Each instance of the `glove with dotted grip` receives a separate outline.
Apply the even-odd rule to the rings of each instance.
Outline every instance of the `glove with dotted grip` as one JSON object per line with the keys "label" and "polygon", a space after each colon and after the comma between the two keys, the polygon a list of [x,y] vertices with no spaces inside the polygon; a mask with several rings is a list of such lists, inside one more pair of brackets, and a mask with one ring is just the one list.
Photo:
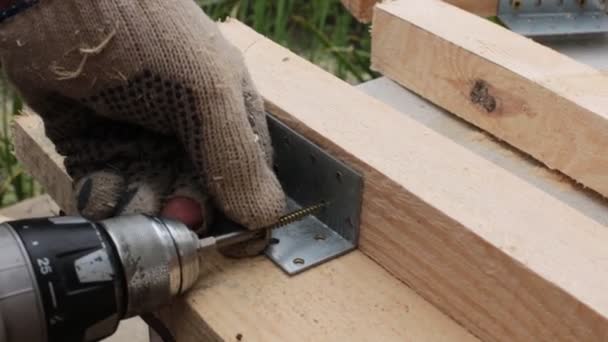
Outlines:
{"label": "glove with dotted grip", "polygon": [[263,101],[254,86],[239,51],[224,38],[217,27],[192,0],[0,0],[6,6],[0,12],[0,55],[7,76],[29,106],[43,118],[47,135],[54,142],[59,153],[65,156],[66,169],[74,180],[78,209],[83,216],[95,219],[130,213],[158,214],[166,200],[174,196],[185,196],[197,200],[206,211],[208,201],[232,220],[250,229],[260,228],[273,223],[282,215],[285,208],[285,195],[272,169],[272,150],[264,113]]}

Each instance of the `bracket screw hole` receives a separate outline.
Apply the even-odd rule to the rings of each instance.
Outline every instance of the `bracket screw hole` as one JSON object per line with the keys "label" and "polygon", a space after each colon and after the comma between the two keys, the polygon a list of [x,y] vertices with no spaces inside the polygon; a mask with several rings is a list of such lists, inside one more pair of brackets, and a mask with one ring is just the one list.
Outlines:
{"label": "bracket screw hole", "polygon": [[338,182],[342,183],[343,175],[341,172],[336,172],[336,178],[338,181]]}
{"label": "bracket screw hole", "polygon": [[276,245],[280,243],[280,240],[276,238],[272,238],[269,240],[269,244],[272,245]]}
{"label": "bracket screw hole", "polygon": [[305,260],[301,258],[295,258],[293,261],[294,264],[299,265],[303,265],[305,264]]}
{"label": "bracket screw hole", "polygon": [[314,237],[315,240],[318,241],[322,241],[326,240],[326,236],[322,234],[316,234]]}

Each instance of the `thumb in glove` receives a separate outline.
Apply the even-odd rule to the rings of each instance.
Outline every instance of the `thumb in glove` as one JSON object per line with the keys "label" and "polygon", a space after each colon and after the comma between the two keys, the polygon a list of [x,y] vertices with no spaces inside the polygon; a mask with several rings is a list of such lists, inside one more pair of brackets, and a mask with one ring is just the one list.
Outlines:
{"label": "thumb in glove", "polygon": [[72,0],[56,1],[42,0],[0,24],[0,55],[7,74],[28,104],[43,117],[48,135],[66,159],[66,168],[75,181],[81,211],[92,217],[102,217],[131,212],[159,213],[164,202],[173,195],[180,193],[178,183],[190,185],[189,193],[205,206],[207,199],[229,218],[253,230],[274,223],[285,211],[285,195],[271,167],[273,156],[262,101],[252,82],[239,52],[224,39],[215,25],[192,0],[154,0],[138,1],[100,0],[92,2]]}

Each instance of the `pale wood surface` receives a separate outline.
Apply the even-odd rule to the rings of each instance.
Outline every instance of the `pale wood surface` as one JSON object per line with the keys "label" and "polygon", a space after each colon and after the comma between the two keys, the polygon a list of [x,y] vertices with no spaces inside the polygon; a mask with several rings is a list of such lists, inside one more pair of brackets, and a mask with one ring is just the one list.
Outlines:
{"label": "pale wood surface", "polygon": [[371,21],[373,13],[373,7],[379,0],[341,0],[342,3],[357,20],[361,22],[368,23]]}
{"label": "pale wood surface", "polygon": [[583,214],[603,225],[608,227],[608,218],[607,201],[592,191],[583,189],[561,173],[550,170],[528,156],[442,109],[386,77],[382,77],[357,86],[359,89],[398,110],[405,115],[467,149],[484,159],[508,171],[554,198],[574,208]]}
{"label": "pale wood surface", "polygon": [[256,84],[266,100],[269,109],[292,127],[365,174],[366,179],[362,220],[361,250],[476,333],[489,340],[600,340],[608,337],[608,294],[602,285],[608,280],[608,231],[604,225],[564,202],[450,140],[340,81],[257,34],[233,22],[221,26],[227,37],[243,51]]}
{"label": "pale wood surface", "polygon": [[442,0],[444,1],[458,7],[462,8],[462,9],[480,16],[485,17],[495,16],[497,14],[498,6],[498,0]]}
{"label": "pale wood surface", "polygon": [[31,218],[40,217],[55,216],[60,213],[60,208],[48,194],[45,194],[22,201],[11,206],[0,209],[0,214],[10,217],[17,218]]}
{"label": "pale wood surface", "polygon": [[162,318],[171,325],[179,341],[223,340],[234,341],[239,334],[244,341],[472,341],[476,340],[463,329],[415,294],[411,290],[382,270],[372,261],[357,251],[291,279],[266,259],[260,258],[236,262],[217,257],[206,263],[206,274],[185,301],[163,312]]}
{"label": "pale wood surface", "polygon": [[63,165],[63,158],[56,153],[54,146],[50,140],[46,137],[42,120],[26,108],[23,114],[18,118],[13,126],[13,136],[16,154],[17,158],[23,165],[27,166],[29,172],[44,186],[46,191],[52,196],[54,200],[66,213],[71,214],[76,213],[73,197],[72,186],[71,180],[64,168],[57,169],[58,165]]}
{"label": "pale wood surface", "polygon": [[[471,12],[484,17],[494,16],[497,14],[498,0],[442,0],[449,3],[450,3],[463,9],[464,10]],[[371,22],[373,15],[373,6],[381,0],[341,0],[342,3],[358,21],[365,23]]]}
{"label": "pale wood surface", "polygon": [[[239,333],[244,341],[377,341],[478,341],[472,335],[360,252],[356,251],[291,279],[265,258],[236,261],[213,256],[203,260],[206,274],[186,298],[177,301],[160,314],[181,341],[211,341],[215,340],[236,341]],[[39,116],[28,115],[17,118],[14,128],[19,156],[29,171],[47,187],[54,198],[65,205],[72,206],[72,195],[59,188],[56,183],[69,184],[70,180],[50,141],[45,139]],[[241,32],[251,37],[252,32],[240,25],[233,23],[222,26],[235,34]],[[47,156],[39,156],[40,160],[24,156],[28,151],[43,151]]]}
{"label": "pale wood surface", "polygon": [[439,1],[408,0],[387,2],[377,7],[375,23],[373,27],[373,68],[426,98],[531,155],[551,168],[559,170],[603,195],[608,195],[608,154],[604,153],[608,142],[608,77],[596,69],[573,60],[551,49]]}

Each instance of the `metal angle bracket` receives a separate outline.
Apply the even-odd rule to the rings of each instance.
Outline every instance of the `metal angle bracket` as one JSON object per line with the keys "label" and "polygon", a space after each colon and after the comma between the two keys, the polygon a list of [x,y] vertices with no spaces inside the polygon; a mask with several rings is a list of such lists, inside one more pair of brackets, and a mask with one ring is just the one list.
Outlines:
{"label": "metal angle bracket", "polygon": [[289,199],[288,204],[290,211],[323,202],[327,203],[323,210],[316,215],[273,231],[271,243],[265,254],[288,274],[296,274],[356,249],[358,244],[363,185],[363,179],[360,174],[272,116],[268,115],[268,124],[274,150],[275,171]]}
{"label": "metal angle bracket", "polygon": [[[288,197],[287,204],[290,212],[325,202],[321,211],[300,221],[272,230],[271,240],[266,252],[268,258],[290,275],[299,273],[356,249],[358,245],[363,185],[363,179],[360,174],[269,114],[267,120],[274,151],[274,169],[282,186]],[[211,235],[219,235],[245,229],[218,212],[214,219],[215,223],[211,229]]]}
{"label": "metal angle bracket", "polygon": [[528,37],[555,37],[562,38],[566,36],[603,34],[608,32],[608,15],[606,11],[606,0],[499,0],[498,17],[510,30]]}

